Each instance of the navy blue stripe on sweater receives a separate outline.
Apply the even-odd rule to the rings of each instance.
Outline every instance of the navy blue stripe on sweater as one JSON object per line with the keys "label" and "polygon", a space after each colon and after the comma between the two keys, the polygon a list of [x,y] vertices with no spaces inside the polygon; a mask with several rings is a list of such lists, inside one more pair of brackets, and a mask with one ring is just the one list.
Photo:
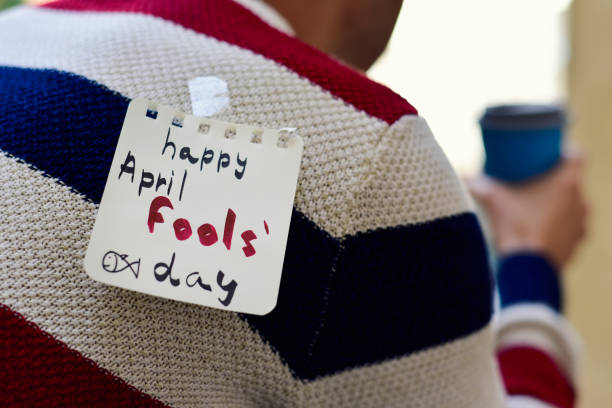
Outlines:
{"label": "navy blue stripe on sweater", "polygon": [[[274,311],[265,316],[241,316],[278,352],[297,378],[309,380],[349,368],[408,354],[470,334],[486,325],[491,315],[491,282],[483,240],[477,220],[473,214],[462,214],[421,224],[382,229],[337,239],[332,237],[298,211],[293,210],[278,303]],[[85,78],[59,71],[0,67],[0,149],[31,164],[97,203],[101,197],[129,100]]]}
{"label": "navy blue stripe on sweater", "polygon": [[563,306],[562,290],[557,269],[545,258],[537,253],[521,252],[500,259],[497,274],[497,283],[502,307],[512,306],[521,303],[539,303],[544,304],[558,312],[562,312]]}
{"label": "navy blue stripe on sweater", "polygon": [[267,316],[244,316],[279,352],[299,378],[310,380],[346,369],[409,354],[470,334],[486,325],[492,313],[492,283],[480,227],[474,214],[463,214],[417,225],[381,229],[335,240],[316,228],[310,221],[297,216],[292,219],[277,308]]}
{"label": "navy blue stripe on sweater", "polygon": [[129,101],[121,95],[80,76],[53,70],[42,70],[0,67],[0,149],[21,159],[64,182],[98,204],[101,198]]}

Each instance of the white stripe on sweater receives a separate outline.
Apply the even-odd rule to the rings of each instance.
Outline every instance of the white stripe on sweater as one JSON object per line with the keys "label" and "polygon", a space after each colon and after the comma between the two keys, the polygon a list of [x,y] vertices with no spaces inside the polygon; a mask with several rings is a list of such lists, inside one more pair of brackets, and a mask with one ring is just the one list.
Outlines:
{"label": "white stripe on sweater", "polygon": [[548,404],[530,397],[524,396],[509,396],[506,401],[507,405],[507,408],[555,408]]}
{"label": "white stripe on sweater", "polygon": [[490,325],[481,330],[464,338],[402,358],[349,371],[314,381],[307,386],[311,401],[304,406],[359,407],[363,404],[374,407],[385,407],[494,408],[504,406],[505,393],[493,354],[493,332]]}

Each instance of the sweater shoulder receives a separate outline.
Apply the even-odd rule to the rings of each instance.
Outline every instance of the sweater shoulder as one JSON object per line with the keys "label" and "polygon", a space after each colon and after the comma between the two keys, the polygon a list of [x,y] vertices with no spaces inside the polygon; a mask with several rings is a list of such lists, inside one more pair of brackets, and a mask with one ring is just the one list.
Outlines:
{"label": "sweater shoulder", "polygon": [[388,88],[368,78],[364,75],[299,40],[280,31],[269,25],[259,17],[241,5],[231,0],[206,0],[202,1],[186,0],[178,0],[170,2],[159,0],[96,1],[90,0],[60,0],[44,6],[51,9],[74,11],[140,13],[160,18],[194,31],[251,51],[256,54],[271,60],[294,72],[359,110],[391,124],[403,116],[417,114],[416,109],[403,98]]}

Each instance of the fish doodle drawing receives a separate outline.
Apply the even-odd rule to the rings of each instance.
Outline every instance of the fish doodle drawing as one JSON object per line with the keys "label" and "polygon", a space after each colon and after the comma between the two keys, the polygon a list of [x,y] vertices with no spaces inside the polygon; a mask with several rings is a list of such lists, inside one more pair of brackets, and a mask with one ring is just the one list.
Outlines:
{"label": "fish doodle drawing", "polygon": [[135,277],[138,278],[140,265],[140,257],[137,261],[129,262],[127,254],[120,254],[114,251],[109,251],[103,256],[102,263],[102,267],[106,272],[113,273],[118,273],[123,271],[127,269],[131,270]]}

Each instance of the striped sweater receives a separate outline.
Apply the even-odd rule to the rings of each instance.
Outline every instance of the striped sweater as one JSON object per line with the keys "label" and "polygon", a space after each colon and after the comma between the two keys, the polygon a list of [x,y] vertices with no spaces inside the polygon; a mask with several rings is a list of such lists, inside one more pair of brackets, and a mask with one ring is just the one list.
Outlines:
{"label": "striped sweater", "polygon": [[[294,38],[285,22],[262,2],[222,0],[60,0],[39,8],[19,7],[0,15],[0,406],[345,407],[573,407],[576,357],[571,331],[561,315],[561,298],[555,271],[544,259],[532,254],[516,255],[501,261],[499,279],[502,310],[494,319],[492,281],[481,230],[468,198],[426,124],[413,107],[400,96]],[[191,113],[190,79],[212,75],[228,83],[229,105],[214,116],[219,119],[274,128],[298,127],[305,142],[277,306],[266,316],[245,315],[158,298],[100,284],[87,278],[82,262],[128,102],[141,96]]]}

